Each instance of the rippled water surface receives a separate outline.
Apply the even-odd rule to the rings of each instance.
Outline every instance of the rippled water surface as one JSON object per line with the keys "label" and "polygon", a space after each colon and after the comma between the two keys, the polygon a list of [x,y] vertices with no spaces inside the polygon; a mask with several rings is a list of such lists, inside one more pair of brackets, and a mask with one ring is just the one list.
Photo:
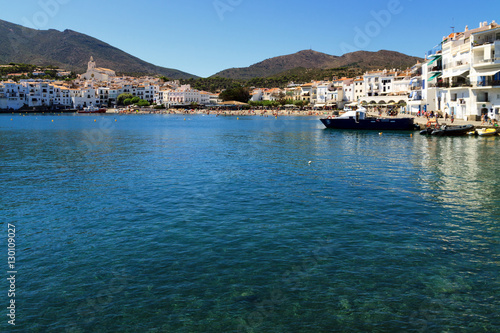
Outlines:
{"label": "rippled water surface", "polygon": [[[292,118],[136,115],[123,116],[1,115],[0,124],[1,225],[6,239],[8,222],[16,225],[17,265],[16,328],[20,332],[420,332],[500,332],[500,183],[498,175],[500,138],[433,138],[407,132],[366,132],[326,130],[315,117]],[[4,310],[8,285],[3,278]],[[9,329],[5,315],[1,326]],[[6,249],[2,257],[6,268]]]}

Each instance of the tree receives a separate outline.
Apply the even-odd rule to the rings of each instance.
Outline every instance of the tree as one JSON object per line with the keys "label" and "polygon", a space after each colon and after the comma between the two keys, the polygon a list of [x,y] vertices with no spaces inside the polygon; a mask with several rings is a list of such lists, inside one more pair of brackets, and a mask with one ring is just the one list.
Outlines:
{"label": "tree", "polygon": [[146,100],[140,99],[136,104],[140,107],[145,107],[150,106],[150,103]]}
{"label": "tree", "polygon": [[234,88],[228,89],[224,91],[220,94],[220,98],[224,101],[237,101],[241,102],[246,103],[250,100],[251,96],[248,88],[243,87],[239,86]]}
{"label": "tree", "polygon": [[121,93],[117,98],[117,104],[120,105],[128,105],[132,104],[131,102],[128,104],[125,103],[125,100],[129,99],[130,101],[134,96],[132,94],[128,93]]}

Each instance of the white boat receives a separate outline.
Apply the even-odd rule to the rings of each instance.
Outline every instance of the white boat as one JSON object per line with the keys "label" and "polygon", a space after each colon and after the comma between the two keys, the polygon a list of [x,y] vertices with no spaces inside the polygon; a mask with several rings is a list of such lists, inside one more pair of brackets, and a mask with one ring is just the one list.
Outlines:
{"label": "white boat", "polygon": [[106,109],[104,108],[100,108],[90,105],[92,106],[86,107],[82,110],[79,110],[78,113],[105,113],[106,111]]}
{"label": "white boat", "polygon": [[479,136],[493,136],[497,135],[497,130],[493,128],[484,128],[480,129],[477,129],[476,131]]}

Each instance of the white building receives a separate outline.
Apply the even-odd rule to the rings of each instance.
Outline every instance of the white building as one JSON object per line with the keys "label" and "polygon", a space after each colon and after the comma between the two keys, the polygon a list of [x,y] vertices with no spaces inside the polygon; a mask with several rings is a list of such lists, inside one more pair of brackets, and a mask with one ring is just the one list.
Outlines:
{"label": "white building", "polygon": [[500,57],[496,57],[500,52],[500,26],[493,21],[493,23],[481,22],[478,28],[469,30],[467,26],[463,32],[454,33],[443,38],[442,44],[427,54],[428,60],[422,67],[423,86],[422,96],[425,101],[425,109],[429,111],[441,111],[458,119],[479,120],[482,114],[487,114],[491,117],[499,120],[500,102]]}
{"label": "white building", "polygon": [[113,70],[105,68],[100,68],[96,67],[96,63],[91,55],[90,61],[89,60],[88,65],[87,72],[81,75],[80,74],[80,79],[85,80],[105,81],[109,81],[116,76],[115,72]]}
{"label": "white building", "polygon": [[358,102],[362,99],[361,98],[365,96],[364,83],[364,82],[363,78],[356,78],[354,81],[354,97],[353,101]]}
{"label": "white building", "polygon": [[26,97],[25,98],[26,93],[26,89],[23,87],[12,81],[7,81],[5,82],[0,82],[0,109],[9,109],[16,110],[22,107],[25,103]]}
{"label": "white building", "polygon": [[[162,104],[168,107],[173,106],[187,106],[193,103],[202,104],[202,99],[201,94],[198,90],[192,89],[190,85],[183,85],[178,88],[174,90],[165,90],[161,91],[158,95],[161,100],[161,104]],[[206,101],[206,98],[203,99]]]}

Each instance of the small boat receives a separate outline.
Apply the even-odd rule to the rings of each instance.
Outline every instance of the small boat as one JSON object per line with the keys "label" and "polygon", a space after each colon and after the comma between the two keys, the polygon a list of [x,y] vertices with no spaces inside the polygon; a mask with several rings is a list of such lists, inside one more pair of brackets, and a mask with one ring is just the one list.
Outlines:
{"label": "small boat", "polygon": [[477,134],[480,136],[495,136],[497,133],[496,129],[492,128],[482,128],[477,130]]}
{"label": "small boat", "polygon": [[423,135],[431,135],[431,134],[434,130],[434,128],[429,127],[427,128],[426,128],[420,131],[420,134]]}
{"label": "small boat", "polygon": [[415,130],[414,119],[412,118],[384,118],[368,117],[366,109],[362,107],[354,111],[351,110],[338,117],[328,117],[320,120],[327,128],[336,129],[372,130]]}
{"label": "small boat", "polygon": [[105,113],[106,111],[106,109],[104,108],[100,108],[90,105],[92,106],[86,107],[82,110],[78,110],[78,113]]}
{"label": "small boat", "polygon": [[429,134],[433,135],[438,136],[460,136],[465,135],[470,132],[474,130],[474,126],[469,124],[467,125],[455,126],[443,125],[439,128],[434,130]]}

